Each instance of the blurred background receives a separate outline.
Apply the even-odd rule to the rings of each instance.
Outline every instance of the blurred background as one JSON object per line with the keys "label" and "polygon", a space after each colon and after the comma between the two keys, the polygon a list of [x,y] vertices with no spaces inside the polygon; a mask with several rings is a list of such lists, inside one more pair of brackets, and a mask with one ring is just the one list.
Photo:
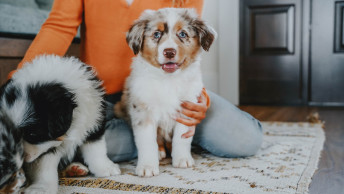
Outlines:
{"label": "blurred background", "polygon": [[[205,0],[203,17],[218,33],[218,37],[209,51],[203,53],[202,69],[206,88],[219,94],[236,105],[278,105],[317,106],[344,106],[344,24],[344,1],[327,0]],[[16,67],[38,30],[49,14],[53,0],[0,0],[0,82],[2,83],[6,80],[8,72]],[[67,55],[79,55],[78,45],[80,41],[76,38]]]}
{"label": "blurred background", "polygon": [[[235,104],[246,105],[283,105],[344,107],[344,101],[344,5],[344,1],[332,0],[232,0],[221,0],[215,1],[205,0],[204,18],[214,25],[219,33],[217,44],[210,54],[205,57],[204,69],[206,84],[211,88]],[[218,66],[207,67],[212,61]]]}
{"label": "blurred background", "polygon": [[[218,37],[208,52],[203,53],[202,70],[206,88],[219,94],[243,110],[248,112],[261,121],[273,121],[302,122],[309,121],[312,117],[317,122],[325,121],[326,140],[318,169],[312,179],[309,193],[343,193],[344,171],[344,119],[344,1],[336,0],[204,0],[203,18],[217,31]],[[8,73],[15,68],[21,60],[36,34],[47,17],[53,0],[0,0],[0,85],[6,81]],[[79,56],[79,49],[80,39],[76,36],[66,55],[73,56]]]}

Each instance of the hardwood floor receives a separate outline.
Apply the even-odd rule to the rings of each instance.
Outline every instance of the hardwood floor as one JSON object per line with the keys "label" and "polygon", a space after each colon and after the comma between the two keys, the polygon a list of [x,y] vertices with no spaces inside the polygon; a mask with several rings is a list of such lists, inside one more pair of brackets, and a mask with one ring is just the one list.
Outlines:
{"label": "hardwood floor", "polygon": [[243,110],[249,113],[261,121],[286,121],[290,122],[307,121],[307,116],[314,112],[318,112],[320,116],[320,120],[325,121],[325,129],[326,139],[318,166],[318,169],[313,176],[309,189],[311,194],[344,194],[344,108],[312,107],[294,107],[262,106],[238,106]]}

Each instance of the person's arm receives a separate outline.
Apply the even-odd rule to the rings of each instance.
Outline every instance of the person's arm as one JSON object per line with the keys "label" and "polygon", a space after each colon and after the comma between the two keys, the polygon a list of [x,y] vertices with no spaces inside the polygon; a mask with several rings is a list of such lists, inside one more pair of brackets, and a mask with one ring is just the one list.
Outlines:
{"label": "person's arm", "polygon": [[[23,59],[19,64],[17,68],[21,68],[24,62],[28,62],[35,58],[37,55],[44,54],[53,54],[63,56],[66,52],[70,45],[77,32],[78,27],[82,21],[83,7],[83,0],[55,0],[52,9],[48,18],[42,26],[39,32],[31,44],[25,55]],[[11,72],[10,75],[11,76],[14,72]]]}

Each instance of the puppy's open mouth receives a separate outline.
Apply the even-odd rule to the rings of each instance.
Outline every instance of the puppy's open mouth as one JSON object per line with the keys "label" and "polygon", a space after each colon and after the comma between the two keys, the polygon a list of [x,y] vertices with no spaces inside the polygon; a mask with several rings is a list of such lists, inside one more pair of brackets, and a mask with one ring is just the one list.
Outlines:
{"label": "puppy's open mouth", "polygon": [[169,62],[161,65],[163,70],[168,73],[172,73],[176,71],[176,70],[182,65],[177,63],[171,62]]}

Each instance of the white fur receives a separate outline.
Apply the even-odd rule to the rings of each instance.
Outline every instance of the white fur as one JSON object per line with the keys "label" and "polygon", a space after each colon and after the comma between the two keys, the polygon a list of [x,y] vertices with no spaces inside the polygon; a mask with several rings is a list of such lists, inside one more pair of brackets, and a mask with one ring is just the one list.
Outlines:
{"label": "white fur", "polygon": [[[198,43],[204,50],[208,50],[216,34],[211,28],[200,21],[196,22],[198,17],[195,10],[170,8],[166,8],[156,11],[150,10],[146,10],[134,24],[127,34],[127,40],[129,45],[138,56],[133,58],[132,71],[130,75],[127,79],[124,93],[121,104],[116,105],[115,110],[118,116],[124,115],[121,111],[124,103],[130,118],[133,129],[136,146],[138,150],[138,161],[136,172],[139,176],[143,176],[147,177],[154,176],[159,174],[159,158],[164,158],[164,153],[159,153],[157,142],[157,129],[160,129],[159,134],[167,141],[171,140],[170,135],[173,134],[172,145],[172,160],[173,166],[182,168],[191,167],[194,163],[191,154],[191,145],[192,137],[184,139],[181,135],[188,131],[190,128],[173,120],[178,116],[184,117],[184,115],[179,115],[180,105],[183,101],[188,101],[197,103],[197,98],[201,93],[203,86],[200,67],[200,52],[201,48],[193,45],[195,39],[190,40],[185,37],[180,37],[179,34],[182,30],[187,33],[189,38],[198,38]],[[168,63],[178,63],[181,67],[173,69],[174,71],[164,71],[161,67],[165,68]],[[198,49],[188,52],[178,51],[182,42],[185,49]],[[156,28],[163,23],[169,28],[167,33],[161,29]],[[186,26],[182,29],[175,29],[176,25],[180,21]],[[176,51],[174,56],[163,53],[167,49]],[[156,52],[153,56],[147,57],[150,53],[145,53],[145,49],[150,49],[150,52]],[[161,33],[162,39],[155,35],[156,31]],[[183,66],[185,60],[191,63]],[[192,59],[190,53],[196,53],[197,56],[192,55]]]}
{"label": "white fur", "polygon": [[41,154],[47,151],[51,148],[60,146],[62,143],[62,141],[49,141],[41,143],[37,146],[38,145],[31,144],[25,141],[24,142],[24,149],[25,157],[24,155],[25,162],[31,162],[38,158]]}
{"label": "white fur", "polygon": [[[168,134],[173,131],[172,151],[173,163],[174,167],[191,167],[194,163],[190,151],[192,138],[185,139],[181,138],[182,134],[188,131],[188,127],[178,123],[174,120],[178,115],[177,110],[180,110],[180,104],[185,101],[197,102],[197,98],[200,94],[203,87],[200,68],[200,64],[198,60],[192,64],[187,68],[183,70],[178,70],[172,74],[167,74],[161,69],[154,67],[146,62],[141,56],[137,56],[133,61],[131,74],[127,81],[127,86],[130,94],[129,103],[129,113],[131,117],[135,139],[138,151],[138,163],[136,173],[140,176],[151,176],[158,175],[159,155],[156,140],[158,126],[165,131],[163,134]],[[144,103],[147,107],[147,112],[138,112],[131,106],[136,103]],[[146,125],[139,124],[138,121],[149,121]]]}
{"label": "white fur", "polygon": [[[8,114],[13,118],[18,118],[16,125],[19,126],[21,122],[31,115],[25,115],[31,107],[26,101],[27,96],[25,88],[32,84],[37,85],[54,82],[61,83],[70,91],[75,94],[75,101],[77,105],[73,112],[73,117],[70,129],[66,133],[62,141],[53,141],[35,145],[24,142],[26,158],[27,162],[35,161],[27,165],[28,175],[33,182],[25,191],[25,193],[57,193],[58,181],[57,167],[62,157],[72,159],[78,146],[87,147],[87,149],[80,149],[85,158],[85,162],[89,165],[90,171],[99,177],[115,175],[120,173],[118,165],[113,163],[106,155],[106,147],[104,139],[82,145],[89,134],[93,130],[96,123],[101,122],[103,116],[101,110],[103,93],[95,89],[102,83],[90,79],[95,73],[91,71],[86,71],[86,67],[78,60],[74,58],[64,58],[49,55],[51,56],[39,56],[30,63],[24,64],[23,68],[18,70],[12,77],[13,83],[18,86],[23,94],[20,99],[16,100],[13,106],[19,108],[11,108]],[[40,155],[51,147],[55,147],[57,151],[45,154],[37,159]]]}
{"label": "white fur", "polygon": [[107,157],[107,153],[106,149],[102,149],[107,146],[106,145],[104,136],[102,139],[94,143],[87,143],[83,144],[80,148],[85,162],[89,167],[89,170],[94,173],[95,176],[100,177],[112,176],[115,175],[120,174],[120,170],[118,165],[114,163]]}

